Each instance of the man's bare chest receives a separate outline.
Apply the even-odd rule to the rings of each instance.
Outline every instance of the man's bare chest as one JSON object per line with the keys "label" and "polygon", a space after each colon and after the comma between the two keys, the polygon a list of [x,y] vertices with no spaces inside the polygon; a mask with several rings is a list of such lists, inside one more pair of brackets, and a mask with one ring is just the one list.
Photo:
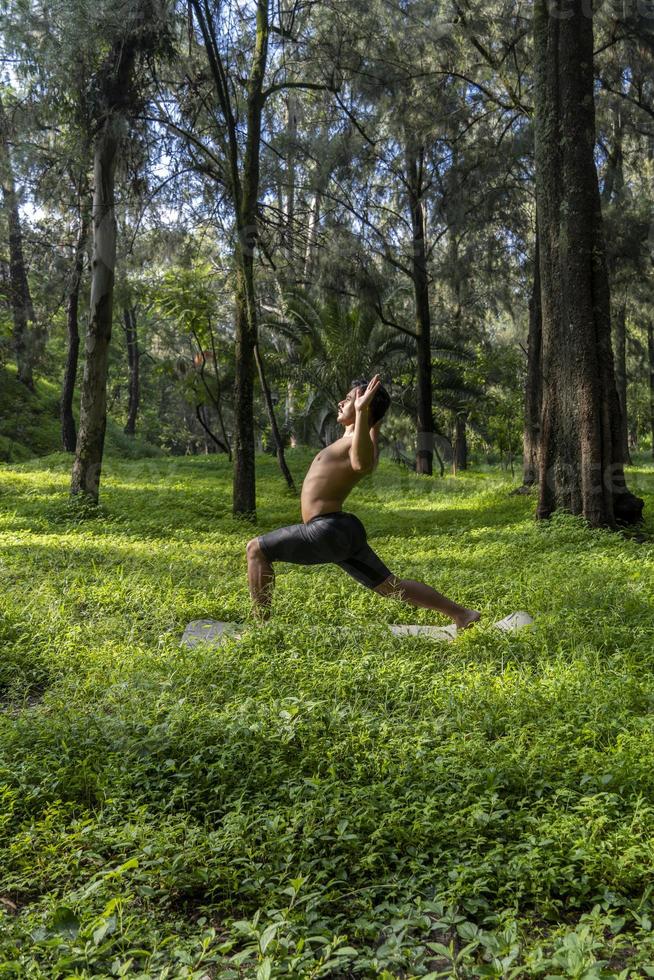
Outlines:
{"label": "man's bare chest", "polygon": [[321,450],[315,457],[310,468],[316,470],[330,467],[331,466],[345,463],[349,465],[349,453],[351,445],[351,439],[340,439]]}

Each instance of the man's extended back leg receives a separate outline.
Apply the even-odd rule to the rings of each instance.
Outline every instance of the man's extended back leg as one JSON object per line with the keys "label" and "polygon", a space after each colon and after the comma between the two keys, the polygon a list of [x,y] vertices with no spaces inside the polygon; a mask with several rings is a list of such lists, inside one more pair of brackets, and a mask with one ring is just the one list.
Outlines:
{"label": "man's extended back leg", "polygon": [[417,607],[434,609],[450,617],[459,629],[466,628],[479,619],[481,614],[475,610],[464,607],[451,600],[424,583],[408,579],[399,579],[392,575],[374,589],[380,595],[399,599]]}

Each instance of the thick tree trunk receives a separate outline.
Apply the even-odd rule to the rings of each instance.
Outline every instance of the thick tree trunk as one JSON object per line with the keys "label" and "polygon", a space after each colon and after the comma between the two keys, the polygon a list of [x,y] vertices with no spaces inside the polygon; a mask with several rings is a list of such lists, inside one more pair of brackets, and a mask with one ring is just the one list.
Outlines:
{"label": "thick tree trunk", "polygon": [[62,441],[64,452],[76,452],[76,427],[72,409],[77,373],[80,341],[78,319],[80,293],[89,225],[89,217],[86,202],[82,202],[80,209],[80,223],[75,248],[74,260],[67,298],[67,351],[60,406]]}
{"label": "thick tree trunk", "polygon": [[128,362],[128,416],[124,431],[126,435],[134,436],[140,399],[140,353],[138,349],[138,337],[136,313],[136,306],[125,306],[123,311],[124,325]]}
{"label": "thick tree trunk", "polygon": [[9,122],[0,98],[0,176],[8,230],[9,260],[9,297],[13,323],[13,345],[19,380],[30,389],[34,389],[34,367],[44,348],[44,338],[35,321],[34,311],[24,257],[22,232],[11,152]]}
{"label": "thick tree trunk", "polygon": [[537,483],[539,470],[540,421],[542,394],[541,363],[541,296],[539,238],[537,226],[534,259],[533,286],[529,304],[529,324],[527,348],[527,373],[525,389],[523,445],[523,485],[527,487]]}
{"label": "thick tree trunk", "polygon": [[615,310],[613,335],[614,343],[615,370],[616,384],[620,409],[620,439],[621,461],[626,464],[630,464],[627,406],[626,341],[626,311],[625,302],[620,302]]}
{"label": "thick tree trunk", "polygon": [[595,133],[593,91],[593,23],[591,14],[579,4],[570,5],[561,0],[536,0],[534,17],[535,79],[535,152],[542,308],[542,366],[543,388],[538,518],[546,518],[558,507],[583,516],[594,526],[613,526],[616,521],[639,520],[644,502],[627,491],[621,457],[619,408],[610,338],[610,303],[597,176],[593,158]]}
{"label": "thick tree trunk", "polygon": [[455,431],[453,461],[453,473],[467,470],[467,433],[466,429],[467,419],[467,412],[457,412],[455,416]]}
{"label": "thick tree trunk", "polygon": [[236,215],[237,244],[234,257],[236,276],[235,300],[236,314],[234,407],[235,411],[233,494],[233,512],[235,516],[256,518],[255,455],[253,405],[254,350],[257,339],[257,326],[254,277],[254,250],[256,246],[262,113],[265,100],[263,90],[269,43],[269,0],[256,0],[256,36],[247,85],[245,144],[242,166],[232,89],[228,84],[216,41],[216,13],[200,0],[190,0],[203,40],[225,128],[227,153],[227,184]]}
{"label": "thick tree trunk", "polygon": [[254,354],[258,330],[257,325],[254,268],[254,255],[257,236],[257,214],[260,173],[260,155],[264,73],[266,68],[269,36],[269,0],[258,0],[256,19],[256,41],[248,83],[247,120],[247,133],[241,180],[237,175],[238,163],[234,149],[232,155],[232,182],[237,204],[238,245],[237,250],[235,419],[233,498],[233,515],[256,518],[255,450],[254,442],[253,397]]}
{"label": "thick tree trunk", "polygon": [[431,475],[433,467],[434,430],[432,408],[431,328],[426,250],[426,219],[422,196],[422,180],[424,148],[415,149],[411,140],[407,139],[406,159],[408,192],[412,229],[412,273],[415,301],[415,318],[417,341],[417,435],[416,473]]}
{"label": "thick tree trunk", "polygon": [[112,326],[114,274],[116,251],[116,223],[114,207],[114,186],[116,159],[119,141],[118,120],[109,117],[97,139],[94,155],[93,236],[92,274],[90,310],[85,349],[86,356],[82,386],[79,430],[75,460],[72,473],[71,493],[97,505],[106,425],[106,392],[108,357]]}
{"label": "thick tree trunk", "polygon": [[650,320],[647,327],[648,347],[649,375],[649,392],[650,424],[652,439],[652,455],[654,458],[654,323]]}

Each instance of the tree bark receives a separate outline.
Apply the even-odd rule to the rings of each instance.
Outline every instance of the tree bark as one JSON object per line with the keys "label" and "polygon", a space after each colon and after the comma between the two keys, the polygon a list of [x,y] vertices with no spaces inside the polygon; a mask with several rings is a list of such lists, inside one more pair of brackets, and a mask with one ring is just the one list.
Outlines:
{"label": "tree bark", "polygon": [[542,315],[541,296],[539,235],[537,224],[534,259],[533,284],[529,305],[529,325],[527,347],[527,371],[524,404],[523,457],[523,485],[527,487],[537,483],[539,471],[540,420],[542,396],[541,357],[541,319]]}
{"label": "tree bark", "polygon": [[89,228],[89,217],[86,202],[81,202],[78,235],[76,240],[73,266],[67,295],[67,351],[61,398],[61,421],[62,443],[65,452],[76,452],[76,427],[72,409],[77,373],[80,343],[78,318],[80,293],[84,264],[84,260]]}
{"label": "tree bark", "polygon": [[649,372],[649,397],[650,419],[650,425],[652,437],[652,456],[654,459],[654,323],[650,320],[647,327],[648,350]]}
{"label": "tree bark", "polygon": [[134,436],[140,399],[140,353],[138,349],[138,338],[136,312],[136,307],[125,305],[123,313],[128,362],[128,416],[124,431],[126,435]]}
{"label": "tree bark", "polygon": [[286,124],[286,157],[285,161],[286,177],[286,239],[287,259],[291,268],[294,261],[295,231],[296,182],[297,124],[297,101],[292,89],[286,95],[286,111],[287,115]]}
{"label": "tree bark", "polygon": [[270,390],[265,375],[261,356],[258,345],[255,345],[255,358],[261,386],[266,406],[276,450],[277,459],[282,473],[290,490],[296,493],[296,488],[291,474],[285,459],[283,441],[280,433],[275,414]]}
{"label": "tree bark", "polygon": [[233,441],[234,463],[233,488],[233,514],[254,518],[256,514],[255,458],[253,406],[254,358],[255,339],[249,313],[245,279],[253,260],[246,256],[241,268],[237,268],[235,301],[236,306],[235,369],[234,400],[234,432]]}
{"label": "tree bark", "polygon": [[598,184],[594,161],[595,126],[593,92],[593,21],[590,12],[580,4],[570,5],[561,0],[536,0],[534,17],[535,83],[535,152],[542,308],[542,399],[538,518],[548,518],[557,507],[582,516],[593,526],[613,526],[617,521],[634,522],[640,519],[644,502],[626,490],[620,442],[620,411],[615,379],[610,330],[610,301]]}
{"label": "tree bark", "polygon": [[415,319],[417,339],[417,434],[416,473],[431,475],[433,470],[434,427],[433,423],[432,404],[431,330],[426,245],[426,219],[422,196],[422,182],[424,147],[416,148],[409,137],[405,152],[407,172],[407,183],[412,229],[412,276],[415,300]]}
{"label": "tree bark", "polygon": [[615,373],[617,390],[620,409],[620,439],[621,461],[626,464],[631,464],[629,444],[627,405],[626,341],[626,309],[625,302],[620,302],[615,310],[613,335],[614,341]]}
{"label": "tree bark", "polygon": [[[268,0],[258,0],[256,20],[257,28],[254,54],[248,83],[247,116],[247,133],[241,180],[233,181],[236,199],[238,242],[236,253],[237,275],[236,304],[236,330],[235,415],[233,510],[235,516],[256,518],[255,455],[253,409],[254,354],[257,340],[256,298],[254,280],[254,255],[257,236],[257,207],[260,173],[261,124],[263,105],[263,83],[268,51],[269,23]],[[233,169],[237,170],[237,160],[233,159]]]}
{"label": "tree bark", "polygon": [[9,121],[0,97],[0,176],[8,229],[9,261],[9,295],[13,324],[13,343],[19,381],[26,385],[30,390],[34,390],[34,365],[43,353],[44,338],[36,323],[24,257],[22,231],[11,153]]}
{"label": "tree bark", "polygon": [[85,363],[81,395],[80,420],[75,460],[72,473],[71,494],[85,498],[97,505],[106,425],[106,390],[109,347],[112,329],[114,275],[116,252],[116,227],[114,189],[116,160],[119,142],[117,118],[108,117],[97,139],[94,152],[93,243],[90,313],[85,346]]}
{"label": "tree bark", "polygon": [[313,256],[315,252],[322,201],[322,188],[316,187],[313,196],[313,201],[310,207],[307,226],[305,258],[304,259],[303,278],[307,283],[313,270]]}

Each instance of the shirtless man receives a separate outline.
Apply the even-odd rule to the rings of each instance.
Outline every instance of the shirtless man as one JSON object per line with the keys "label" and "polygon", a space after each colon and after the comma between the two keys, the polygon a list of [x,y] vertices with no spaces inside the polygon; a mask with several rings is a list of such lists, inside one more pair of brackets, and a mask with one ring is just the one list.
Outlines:
{"label": "shirtless man", "polygon": [[342,437],[316,455],[303,482],[301,497],[302,524],[290,525],[251,539],[247,544],[248,580],[256,614],[265,620],[269,615],[275,576],[272,563],[280,561],[302,564],[336,563],[359,582],[383,596],[399,598],[412,605],[436,610],[450,617],[459,629],[465,629],[480,618],[480,612],[459,605],[421,582],[396,578],[367,543],[364,526],[356,516],[342,510],[342,504],[354,486],[378,464],[378,437],[382,419],[391,400],[382,385],[378,374],[369,383],[357,381],[339,405],[337,420],[345,429]]}

